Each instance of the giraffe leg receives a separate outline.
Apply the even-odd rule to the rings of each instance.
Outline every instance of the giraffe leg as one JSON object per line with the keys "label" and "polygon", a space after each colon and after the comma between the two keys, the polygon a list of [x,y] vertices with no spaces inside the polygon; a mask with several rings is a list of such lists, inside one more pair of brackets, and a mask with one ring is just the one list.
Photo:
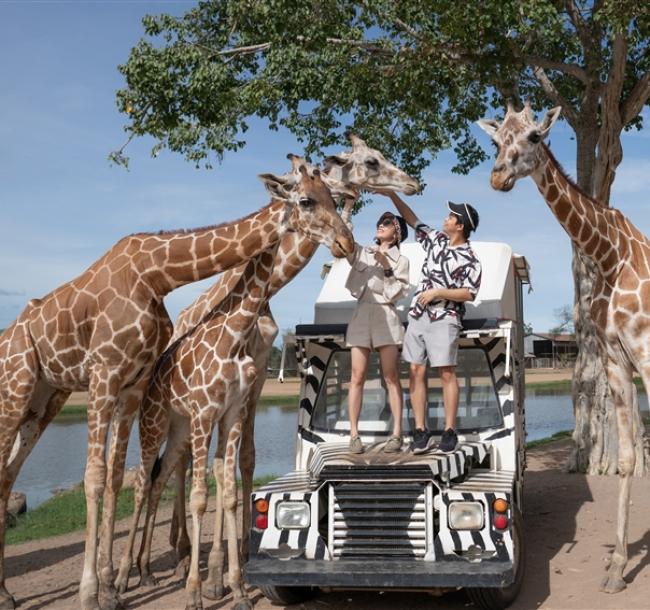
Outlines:
{"label": "giraffe leg", "polygon": [[86,533],[84,563],[79,592],[82,610],[101,610],[98,602],[99,584],[97,573],[98,534],[99,528],[99,506],[104,492],[106,472],[105,452],[109,426],[114,409],[119,387],[119,373],[111,377],[106,369],[98,369],[92,372],[89,389],[88,426],[88,452],[84,480],[87,511]]}
{"label": "giraffe leg", "polygon": [[213,541],[208,562],[208,576],[203,585],[203,596],[213,600],[221,599],[224,595],[224,586],[223,577],[225,558],[223,547],[223,521],[224,517],[223,510],[224,468],[224,456],[226,448],[226,440],[223,427],[219,425],[219,436],[217,449],[213,463],[213,471],[216,483],[215,498],[216,502]]}
{"label": "giraffe leg", "polygon": [[149,416],[152,409],[146,397],[141,412],[139,430],[141,453],[141,458],[135,483],[134,494],[134,512],[125,550],[121,560],[117,578],[115,584],[118,592],[123,593],[127,591],[129,575],[133,560],[133,552],[139,520],[145,500],[150,497],[152,481],[152,474],[159,450],[164,438],[168,423],[168,411],[156,403],[153,408],[155,415],[153,419]]}
{"label": "giraffe leg", "polygon": [[[29,410],[26,417],[20,426],[10,461],[4,472],[4,479],[0,501],[2,514],[6,516],[6,508],[11,490],[22,465],[48,425],[59,411],[69,396],[69,392],[54,390],[42,382],[39,382],[30,402]],[[7,593],[5,597],[0,592],[0,609],[15,608],[15,600]],[[2,533],[2,547],[4,550],[4,527]]]}
{"label": "giraffe leg", "polygon": [[236,471],[236,463],[242,427],[242,422],[240,418],[231,426],[225,426],[229,428],[224,465],[223,507],[228,547],[228,569],[229,585],[233,594],[233,610],[252,610],[252,603],[247,596],[242,582],[240,564],[238,532],[236,516],[237,500]]}
{"label": "giraffe leg", "polygon": [[175,418],[171,423],[166,447],[160,462],[160,470],[157,476],[153,480],[147,501],[147,511],[140,550],[138,557],[138,565],[140,577],[140,585],[147,586],[153,586],[157,583],[150,570],[150,563],[151,549],[157,509],[161,496],[166,484],[180,459],[186,453],[189,440],[188,418]]}
{"label": "giraffe leg", "polygon": [[115,414],[112,422],[111,443],[109,458],[107,468],[107,480],[103,497],[102,518],[98,556],[98,574],[100,582],[99,600],[102,610],[118,610],[122,608],[114,582],[114,573],[112,556],[115,520],[115,514],[118,496],[122,486],[126,459],[128,441],[132,426],[134,417],[143,395],[143,385],[142,381],[137,389],[133,388],[122,399],[119,412]]}
{"label": "giraffe leg", "polygon": [[254,439],[254,428],[255,412],[257,396],[249,403],[249,408],[243,426],[241,444],[239,454],[239,464],[242,480],[242,496],[243,500],[242,509],[242,521],[241,554],[243,559],[248,558],[251,521],[251,500],[253,480],[256,458]]}
{"label": "giraffe leg", "polygon": [[608,572],[601,585],[601,590],[608,593],[616,593],[621,591],[627,586],[622,576],[627,562],[628,524],[631,481],[635,466],[635,455],[632,430],[632,395],[633,391],[632,370],[631,366],[625,366],[620,362],[625,362],[624,356],[619,349],[608,356],[607,369],[608,379],[615,407],[618,430],[619,453],[618,458],[619,484],[618,509],[616,544],[612,555]]}
{"label": "giraffe leg", "polygon": [[[207,491],[206,474],[207,460],[212,430],[212,419],[206,415],[202,418],[198,415],[194,415],[192,423],[192,436],[191,440],[193,465],[192,482],[190,497],[190,508],[192,516],[192,546],[190,567],[186,585],[186,610],[203,610],[201,594],[201,582],[199,570],[199,560],[202,518],[207,506]],[[198,408],[192,410],[197,413]]]}
{"label": "giraffe leg", "polygon": [[[15,323],[2,334],[0,348],[0,610],[13,610],[16,606],[16,601],[6,588],[4,564],[6,526],[7,526],[7,502],[19,467],[25,459],[15,460],[22,444],[20,426],[29,416],[30,409],[37,394],[38,362],[32,342],[24,320],[28,313],[27,308]],[[10,471],[12,462],[14,466],[14,473]]]}
{"label": "giraffe leg", "polygon": [[190,463],[190,452],[188,447],[188,451],[182,456],[177,465],[175,475],[175,485],[176,491],[172,524],[170,531],[170,544],[175,548],[177,565],[175,571],[176,576],[185,579],[188,573],[191,551],[191,546],[187,528],[185,484],[186,471]]}

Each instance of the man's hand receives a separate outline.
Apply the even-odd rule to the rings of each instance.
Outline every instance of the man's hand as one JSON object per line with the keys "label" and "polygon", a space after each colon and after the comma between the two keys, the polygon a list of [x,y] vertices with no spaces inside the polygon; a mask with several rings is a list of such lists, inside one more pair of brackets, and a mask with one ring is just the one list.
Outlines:
{"label": "man's hand", "polygon": [[391,268],[390,263],[388,259],[384,254],[377,250],[374,254],[374,257],[378,264],[380,264],[385,269],[389,269]]}
{"label": "man's hand", "polygon": [[417,302],[424,307],[434,300],[439,299],[440,295],[440,289],[433,288],[422,292],[417,296]]}

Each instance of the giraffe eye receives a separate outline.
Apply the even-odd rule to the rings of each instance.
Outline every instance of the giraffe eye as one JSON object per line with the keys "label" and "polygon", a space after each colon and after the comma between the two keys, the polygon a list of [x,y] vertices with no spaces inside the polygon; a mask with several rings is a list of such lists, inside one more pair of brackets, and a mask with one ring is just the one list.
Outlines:
{"label": "giraffe eye", "polygon": [[379,161],[375,158],[370,158],[365,161],[365,164],[370,167],[375,168],[379,165]]}
{"label": "giraffe eye", "polygon": [[532,131],[528,136],[528,140],[532,143],[539,143],[541,140],[541,134],[537,131]]}
{"label": "giraffe eye", "polygon": [[299,204],[304,207],[310,207],[314,205],[314,200],[311,198],[307,197],[303,197],[299,199]]}

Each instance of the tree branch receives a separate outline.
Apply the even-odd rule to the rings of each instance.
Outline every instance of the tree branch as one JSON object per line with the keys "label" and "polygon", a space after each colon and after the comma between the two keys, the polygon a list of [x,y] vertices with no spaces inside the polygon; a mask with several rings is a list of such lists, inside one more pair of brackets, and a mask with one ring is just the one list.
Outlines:
{"label": "tree branch", "polygon": [[[272,46],[271,42],[260,43],[260,44],[217,50],[200,43],[192,43],[192,46],[203,49],[212,56],[228,57],[252,54],[267,50]],[[326,42],[333,44],[360,48],[373,54],[385,56],[391,56],[395,55],[394,51],[372,42],[362,40],[327,37]],[[302,43],[311,41],[305,36],[298,35],[295,40]]]}
{"label": "tree branch", "polygon": [[627,98],[621,107],[622,124],[625,126],[639,114],[650,97],[650,69],[635,84]]}
{"label": "tree branch", "polygon": [[578,122],[578,115],[570,104],[557,89],[541,66],[534,66],[533,72],[537,80],[540,84],[546,95],[555,103],[561,106],[564,116],[574,130],[576,129]]}
{"label": "tree branch", "polygon": [[571,21],[574,26],[582,44],[586,52],[593,49],[593,40],[589,30],[574,0],[566,0],[565,3],[567,12]]}
{"label": "tree branch", "polygon": [[573,76],[584,84],[589,83],[589,78],[586,71],[580,65],[553,61],[539,56],[530,55],[521,57],[523,60],[533,66],[538,66],[547,70],[553,70],[561,72],[565,74]]}

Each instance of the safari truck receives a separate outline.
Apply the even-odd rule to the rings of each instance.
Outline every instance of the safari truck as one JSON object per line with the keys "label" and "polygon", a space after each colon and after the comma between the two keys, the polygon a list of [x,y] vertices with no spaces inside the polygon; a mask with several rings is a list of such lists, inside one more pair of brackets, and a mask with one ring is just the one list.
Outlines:
{"label": "safari truck", "polygon": [[[524,575],[523,476],[526,465],[525,450],[523,319],[523,284],[530,284],[527,260],[502,243],[472,242],[483,268],[482,285],[475,301],[468,304],[459,346],[458,374],[460,393],[457,428],[460,443],[453,453],[444,454],[433,448],[425,454],[412,454],[406,445],[399,454],[383,453],[382,447],[392,432],[391,414],[376,352],[372,354],[364,394],[359,430],[366,449],[362,454],[349,454],[348,391],[351,370],[349,349],[345,347],[345,332],[356,303],[344,286],[349,268],[346,259],[333,262],[315,305],[314,323],[296,326],[295,346],[301,378],[294,470],[252,493],[252,521],[249,557],[244,569],[247,583],[258,586],[267,598],[282,605],[306,600],[319,590],[441,591],[463,587],[474,604],[486,609],[506,608],[517,596]],[[444,424],[442,390],[436,369],[427,372],[427,427],[441,436]],[[398,304],[400,315],[407,324],[408,305],[417,285],[424,254],[419,244],[403,244],[402,251],[410,260],[411,295]],[[403,431],[415,429],[408,389],[408,367],[402,363],[401,378],[404,394]]]}

